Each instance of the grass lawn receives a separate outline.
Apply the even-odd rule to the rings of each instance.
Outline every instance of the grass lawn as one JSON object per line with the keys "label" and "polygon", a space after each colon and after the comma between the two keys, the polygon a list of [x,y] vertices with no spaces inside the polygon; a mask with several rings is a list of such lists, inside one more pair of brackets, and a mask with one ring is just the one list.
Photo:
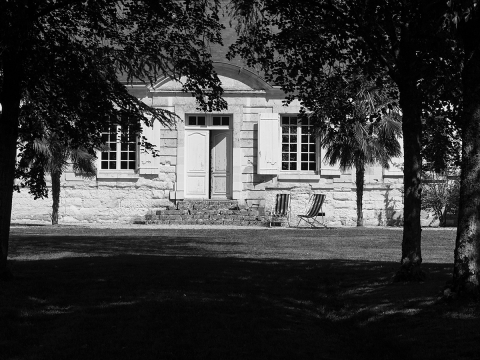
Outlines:
{"label": "grass lawn", "polygon": [[331,359],[480,359],[480,304],[464,302],[446,302],[440,299],[444,285],[451,275],[455,234],[454,230],[424,230],[422,243],[424,266],[429,275],[425,283],[391,283],[391,278],[399,265],[402,233],[399,229],[353,228],[318,230],[265,229],[186,229],[141,227],[112,229],[65,226],[12,227],[10,250],[10,265],[15,275],[14,281],[0,284],[0,359]]}

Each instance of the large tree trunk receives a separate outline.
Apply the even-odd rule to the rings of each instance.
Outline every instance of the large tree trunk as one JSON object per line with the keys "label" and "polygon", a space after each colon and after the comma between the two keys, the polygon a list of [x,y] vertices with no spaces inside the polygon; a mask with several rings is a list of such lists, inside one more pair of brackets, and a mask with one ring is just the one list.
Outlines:
{"label": "large tree trunk", "polygon": [[52,225],[58,225],[58,216],[59,211],[60,193],[61,189],[60,185],[61,173],[60,171],[52,171],[51,173],[52,189],[52,213],[51,217]]}
{"label": "large tree trunk", "polygon": [[421,224],[420,220],[421,204],[421,137],[422,131],[420,98],[416,86],[416,80],[410,79],[399,85],[400,95],[400,105],[403,113],[402,124],[404,151],[404,221],[402,247],[401,268],[397,273],[395,278],[400,281],[423,280],[425,275],[420,266],[422,262],[421,247]]}
{"label": "large tree trunk", "polygon": [[421,139],[422,131],[421,112],[422,108],[421,97],[417,87],[418,78],[423,74],[419,74],[418,67],[417,51],[415,46],[417,34],[407,21],[401,29],[400,43],[395,47],[396,61],[396,67],[391,71],[391,75],[398,87],[400,97],[399,101],[402,112],[402,124],[404,155],[404,220],[402,246],[401,267],[395,276],[395,280],[401,281],[424,280],[425,274],[421,269],[422,258],[421,253],[421,224],[420,220],[421,206]]}
{"label": "large tree trunk", "polygon": [[2,113],[0,117],[0,226],[0,280],[10,279],[12,275],[7,266],[8,247],[12,205],[12,195],[15,172],[16,154],[16,145],[18,133],[18,122],[21,94],[21,69],[19,65],[21,61],[15,52],[5,50],[2,57],[3,65],[3,83],[1,86],[0,100],[2,105]]}
{"label": "large tree trunk", "polygon": [[364,183],[365,167],[363,163],[361,164],[357,163],[356,166],[356,193],[357,215],[357,227],[361,227],[364,225],[363,222],[363,195]]}
{"label": "large tree trunk", "polygon": [[477,17],[467,22],[461,29],[460,35],[463,41],[465,54],[464,67],[462,72],[463,98],[464,111],[462,119],[462,156],[459,216],[454,256],[453,289],[456,293],[480,294],[479,275],[480,263],[480,136],[480,39],[472,34],[480,32],[480,21]]}

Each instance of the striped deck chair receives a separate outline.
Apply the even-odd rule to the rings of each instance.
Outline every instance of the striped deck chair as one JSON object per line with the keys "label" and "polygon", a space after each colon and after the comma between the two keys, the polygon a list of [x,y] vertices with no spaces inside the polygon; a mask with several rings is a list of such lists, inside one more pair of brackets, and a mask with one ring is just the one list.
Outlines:
{"label": "striped deck chair", "polygon": [[[313,194],[308,201],[306,210],[306,214],[302,215],[296,215],[300,218],[297,224],[297,228],[302,220],[308,223],[311,227],[315,227],[319,226],[326,227],[324,220],[325,213],[323,212],[322,208],[325,198],[325,194]],[[322,216],[322,222],[320,222],[316,219],[318,216]],[[310,206],[307,212],[307,210],[309,203]]]}
{"label": "striped deck chair", "polygon": [[290,225],[290,194],[276,194],[276,201],[274,207],[272,208],[270,220],[269,225],[271,228],[272,223],[281,224],[281,218],[286,218],[289,227]]}

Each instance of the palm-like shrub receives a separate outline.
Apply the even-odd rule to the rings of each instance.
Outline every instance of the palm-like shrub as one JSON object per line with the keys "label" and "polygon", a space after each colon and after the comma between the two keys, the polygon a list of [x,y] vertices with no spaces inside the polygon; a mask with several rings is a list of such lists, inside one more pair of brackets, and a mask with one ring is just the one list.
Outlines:
{"label": "palm-like shrub", "polygon": [[399,111],[385,89],[377,86],[373,83],[365,81],[361,85],[359,91],[349,99],[352,111],[346,117],[345,121],[325,125],[325,117],[314,111],[309,115],[315,121],[324,125],[317,127],[317,135],[321,140],[322,147],[326,149],[323,160],[331,165],[339,164],[342,170],[355,167],[356,179],[357,226],[363,226],[363,194],[365,171],[366,166],[378,163],[388,169],[390,158],[401,155],[401,147],[398,139],[401,133],[401,117]]}
{"label": "palm-like shrub", "polygon": [[75,173],[87,178],[95,177],[96,173],[96,168],[95,164],[96,156],[88,152],[85,148],[72,146],[68,140],[62,139],[53,132],[45,130],[43,138],[33,140],[32,148],[34,153],[30,161],[30,166],[35,167],[41,167],[43,171],[50,174],[52,185],[52,212],[51,217],[52,225],[58,224],[58,218],[61,187],[61,174],[71,166],[72,166]]}
{"label": "palm-like shrub", "polygon": [[458,214],[459,199],[460,193],[460,183],[457,171],[451,169],[447,169],[442,173],[430,172],[426,171],[422,173],[423,188],[422,189],[422,210],[432,211],[434,215],[439,221],[439,226],[443,227],[447,226],[447,218],[449,214]]}

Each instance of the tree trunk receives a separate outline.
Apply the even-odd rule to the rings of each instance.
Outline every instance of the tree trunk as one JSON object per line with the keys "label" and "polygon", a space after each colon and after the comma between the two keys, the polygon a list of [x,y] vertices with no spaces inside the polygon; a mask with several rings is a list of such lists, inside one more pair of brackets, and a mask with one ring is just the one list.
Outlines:
{"label": "tree trunk", "polygon": [[401,267],[395,277],[396,280],[401,281],[424,280],[425,275],[420,266],[422,262],[421,249],[421,224],[420,220],[421,204],[421,138],[422,130],[420,97],[417,90],[415,79],[409,79],[399,85],[400,95],[400,105],[403,113],[402,124],[404,151],[404,221],[402,247]]}
{"label": "tree trunk", "polygon": [[356,164],[356,193],[357,215],[357,227],[361,227],[364,225],[363,222],[363,197],[364,181],[365,167],[363,163],[361,164]]}
{"label": "tree trunk", "polygon": [[52,213],[51,217],[52,225],[58,225],[58,215],[59,209],[60,193],[61,189],[60,184],[61,172],[59,171],[52,171],[51,173],[52,189]]}
{"label": "tree trunk", "polygon": [[463,25],[459,34],[463,41],[465,57],[462,73],[463,97],[464,112],[462,119],[462,156],[460,198],[457,234],[454,255],[453,290],[458,293],[473,294],[479,295],[480,291],[479,279],[480,261],[479,253],[480,249],[480,55],[479,51],[480,41],[478,37],[470,35],[480,31],[480,19],[474,18]]}
{"label": "tree trunk", "polygon": [[10,279],[12,275],[7,266],[8,247],[12,205],[12,195],[15,172],[16,154],[16,145],[18,134],[18,122],[21,94],[21,69],[19,65],[21,61],[16,53],[5,50],[2,57],[3,65],[3,83],[1,86],[0,100],[2,105],[2,112],[0,118],[0,227],[0,280]]}

